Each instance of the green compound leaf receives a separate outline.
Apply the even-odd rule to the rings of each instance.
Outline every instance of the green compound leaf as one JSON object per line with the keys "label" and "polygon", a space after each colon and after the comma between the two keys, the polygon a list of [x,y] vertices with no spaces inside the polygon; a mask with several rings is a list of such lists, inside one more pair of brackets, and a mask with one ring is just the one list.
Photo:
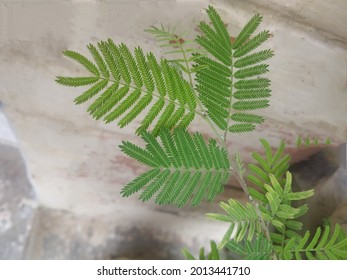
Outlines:
{"label": "green compound leaf", "polygon": [[140,199],[144,201],[148,200],[156,195],[155,202],[159,204],[173,204],[179,207],[186,205],[190,200],[193,206],[199,205],[203,200],[210,201],[214,200],[217,194],[223,190],[223,186],[227,181],[230,175],[230,165],[226,151],[218,146],[214,140],[210,140],[207,144],[200,134],[196,133],[192,135],[182,128],[177,128],[172,133],[168,130],[163,128],[158,133],[160,138],[156,138],[152,133],[144,132],[140,135],[146,143],[145,149],[139,147],[125,140],[120,147],[125,154],[152,168],[151,170],[139,176],[124,187],[121,192],[123,196],[129,196],[141,190]]}
{"label": "green compound leaf", "polygon": [[[232,44],[226,26],[221,20],[215,9],[209,6],[207,13],[212,24],[201,22],[199,26],[202,35],[197,36],[196,41],[202,48],[206,50],[208,55],[203,56],[198,53],[193,56],[196,63],[195,70],[196,89],[199,94],[199,98],[206,109],[208,116],[218,127],[226,132],[239,133],[249,132],[255,130],[256,126],[264,121],[263,117],[256,115],[244,113],[233,113],[234,110],[241,111],[258,110],[269,106],[270,87],[270,80],[260,76],[268,72],[268,64],[258,64],[272,57],[274,53],[270,50],[266,50],[255,53],[249,53],[260,46],[269,36],[269,31],[263,31],[251,39],[252,35],[261,22],[262,18],[260,15],[255,15],[246,25]],[[255,76],[258,77],[255,79],[248,79]],[[230,125],[231,120],[235,123]],[[238,100],[233,101],[233,97]]]}
{"label": "green compound leaf", "polygon": [[229,228],[230,236],[232,233],[234,241],[239,242],[244,239],[252,240],[254,235],[261,232],[260,224],[258,220],[258,216],[255,208],[252,204],[248,203],[245,206],[236,200],[230,199],[227,203],[223,202],[220,203],[220,207],[227,213],[227,215],[215,214],[206,214],[209,218],[225,222],[231,223],[231,227]]}
{"label": "green compound leaf", "polygon": [[146,111],[141,123],[136,132],[139,134],[149,129],[153,123],[155,136],[161,127],[187,127],[194,118],[196,113],[197,101],[191,86],[182,76],[179,70],[164,59],[158,61],[152,53],[144,54],[141,48],[137,47],[132,53],[125,44],[116,45],[111,39],[107,41],[101,41],[95,46],[89,43],[88,48],[93,58],[95,64],[83,55],[69,50],[62,52],[65,56],[76,61],[86,68],[94,76],[78,77],[64,77],[58,76],[56,80],[58,84],[74,87],[93,85],[74,100],[77,105],[96,98],[89,106],[87,111],[96,119],[103,118],[106,123],[113,122],[120,118],[118,125],[123,128],[138,118],[140,114]]}
{"label": "green compound leaf", "polygon": [[[299,236],[295,236],[290,239],[285,241],[285,247],[276,246],[276,251],[281,259],[296,259],[300,260],[306,258],[310,260],[326,260],[347,259],[347,252],[346,250],[347,240],[346,236],[340,226],[336,224],[333,230],[328,224],[323,231],[319,226],[311,238],[311,232],[307,231],[306,232],[303,237]],[[339,238],[340,235],[343,238]]]}
{"label": "green compound leaf", "polygon": [[267,260],[271,259],[271,254],[273,250],[272,243],[261,234],[259,234],[252,240],[246,240],[242,242],[237,242],[234,240],[229,241],[226,246],[229,250],[238,255],[243,259],[248,260]]}

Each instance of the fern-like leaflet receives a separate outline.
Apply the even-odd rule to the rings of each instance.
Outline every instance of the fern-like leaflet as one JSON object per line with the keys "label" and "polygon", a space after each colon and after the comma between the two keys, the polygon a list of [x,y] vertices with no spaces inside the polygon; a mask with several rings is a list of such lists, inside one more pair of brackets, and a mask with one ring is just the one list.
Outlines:
{"label": "fern-like leaflet", "polygon": [[[211,250],[209,253],[205,254],[205,250],[204,247],[201,247],[199,252],[199,256],[198,259],[201,260],[220,260],[221,258],[220,253],[216,244],[214,241],[210,241],[210,244]],[[196,259],[187,249],[183,249],[182,252],[186,259],[190,260],[194,260]]]}
{"label": "fern-like leaflet", "polygon": [[[275,244],[283,244],[288,237],[297,236],[296,231],[301,229],[302,223],[294,220],[305,214],[307,210],[307,206],[305,205],[295,208],[291,206],[291,202],[295,200],[303,200],[313,195],[313,191],[296,192],[292,192],[291,183],[291,174],[287,171],[286,176],[285,187],[281,186],[274,176],[270,174],[270,178],[271,184],[264,184],[265,191],[264,196],[260,202],[263,203],[266,199],[266,205],[270,207],[260,207],[263,219],[274,227],[278,233],[270,233],[272,239]],[[243,205],[238,201],[231,199],[226,203],[222,202],[220,206],[228,215],[216,214],[208,214],[209,217],[221,221],[231,223],[229,230],[223,240],[228,240],[232,237],[235,243],[246,239],[251,242],[254,237],[262,233],[255,207],[249,203]]]}
{"label": "fern-like leaflet", "polygon": [[265,204],[267,203],[264,193],[266,189],[263,184],[270,184],[271,182],[270,175],[271,173],[280,184],[284,184],[285,174],[289,167],[289,162],[291,158],[288,154],[283,154],[285,149],[285,145],[284,141],[281,141],[280,145],[275,153],[273,153],[270,144],[264,139],[259,139],[264,148],[265,152],[265,157],[262,157],[259,153],[255,152],[252,153],[252,156],[257,163],[257,165],[252,163],[247,166],[250,171],[246,178],[258,188],[249,187],[249,191],[252,197],[256,199]]}
{"label": "fern-like leaflet", "polygon": [[281,259],[289,260],[294,258],[298,260],[305,258],[311,260],[328,260],[347,259],[347,253],[346,249],[347,243],[347,239],[346,237],[341,240],[338,238],[340,234],[345,235],[343,231],[337,223],[332,230],[329,225],[325,226],[324,231],[319,226],[312,238],[310,233],[308,230],[303,237],[299,236],[294,236],[287,240],[284,246],[274,246],[275,251],[277,252]]}
{"label": "fern-like leaflet", "polygon": [[264,184],[264,188],[266,189],[265,198],[269,207],[263,207],[261,208],[264,219],[274,226],[278,233],[270,233],[274,243],[283,244],[288,237],[297,236],[296,231],[301,230],[302,226],[302,223],[295,220],[304,215],[308,209],[307,204],[296,208],[292,206],[292,201],[303,200],[313,196],[314,192],[311,190],[299,192],[292,192],[292,177],[290,172],[286,172],[286,180],[284,186],[280,185],[280,184],[273,175],[270,175],[271,184]]}
{"label": "fern-like leaflet", "polygon": [[123,196],[128,196],[143,189],[139,199],[146,201],[156,194],[155,202],[159,204],[173,204],[179,207],[184,206],[192,197],[191,204],[194,206],[199,205],[202,200],[212,201],[217,194],[221,192],[230,175],[230,165],[225,148],[218,147],[215,140],[210,140],[207,145],[200,133],[196,133],[191,135],[185,130],[181,128],[177,128],[172,133],[166,129],[161,129],[159,132],[161,143],[150,133],[144,131],[141,135],[142,139],[146,142],[146,149],[141,148],[129,142],[123,142],[120,148],[124,153],[142,163],[152,168],[152,169],[136,178],[124,187],[122,191]]}
{"label": "fern-like leaflet", "polygon": [[190,84],[181,76],[178,69],[170,65],[169,61],[162,59],[158,62],[152,53],[144,54],[141,48],[135,48],[133,55],[125,44],[117,46],[110,38],[107,42],[99,42],[97,48],[90,44],[88,48],[93,57],[95,64],[79,53],[65,50],[64,55],[78,62],[90,72],[90,76],[82,77],[57,77],[56,81],[62,85],[75,87],[93,85],[74,100],[76,104],[81,104],[99,95],[89,106],[87,110],[95,119],[103,118],[106,123],[110,123],[121,117],[118,123],[119,127],[124,127],[134,120],[143,111],[148,107],[150,107],[137,130],[138,134],[148,129],[152,123],[155,123],[153,130],[154,134],[158,133],[160,127],[165,126],[170,128],[178,126],[186,128],[193,119],[196,112],[197,101]]}
{"label": "fern-like leaflet", "polygon": [[[255,129],[255,124],[261,124],[265,119],[261,116],[244,112],[268,107],[269,103],[268,98],[270,95],[270,80],[259,76],[268,72],[268,64],[260,63],[272,57],[274,53],[270,50],[263,50],[258,52],[250,53],[269,38],[269,31],[264,31],[250,39],[251,36],[262,20],[261,16],[257,15],[252,18],[241,31],[233,43],[231,43],[230,36],[225,26],[217,12],[213,7],[208,7],[207,13],[213,25],[211,26],[201,21],[199,27],[204,36],[198,36],[196,40],[210,55],[209,57],[205,56],[197,56],[195,60],[196,66],[199,70],[196,71],[196,88],[199,93],[199,98],[202,102],[207,110],[209,116],[219,128],[225,131],[225,137],[228,131],[233,132],[247,132]],[[230,126],[230,120],[236,122]]]}
{"label": "fern-like leaflet", "polygon": [[300,148],[303,144],[306,148],[308,147],[320,145],[324,144],[328,145],[331,144],[331,140],[332,139],[328,138],[324,141],[319,141],[319,140],[316,135],[314,138],[311,138],[308,136],[304,138],[300,135],[296,138],[296,147]]}
{"label": "fern-like leaflet", "polygon": [[261,234],[257,234],[252,240],[245,240],[241,242],[238,242],[234,240],[230,240],[226,245],[226,248],[235,253],[241,258],[247,260],[267,260],[271,259],[271,255],[273,251],[273,246],[271,241],[270,241]]}
{"label": "fern-like leaflet", "polygon": [[256,233],[260,233],[261,229],[255,207],[252,204],[248,203],[246,205],[242,205],[241,203],[234,199],[230,199],[227,203],[221,201],[220,206],[228,215],[216,214],[207,214],[208,217],[217,220],[230,223],[231,224],[228,230],[226,236],[222,239],[228,241],[232,237],[235,242],[239,242],[245,239],[251,241]]}

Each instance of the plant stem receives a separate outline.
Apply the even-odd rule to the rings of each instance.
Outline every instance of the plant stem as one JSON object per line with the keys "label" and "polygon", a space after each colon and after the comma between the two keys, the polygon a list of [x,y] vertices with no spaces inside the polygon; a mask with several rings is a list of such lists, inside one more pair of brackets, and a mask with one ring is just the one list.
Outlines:
{"label": "plant stem", "polygon": [[234,167],[232,170],[232,172],[235,176],[239,183],[242,189],[246,195],[249,200],[255,208],[259,217],[260,217],[259,221],[260,221],[263,232],[266,238],[270,240],[270,235],[268,229],[268,228],[265,223],[261,216],[261,214],[258,203],[253,199],[248,190],[248,188],[244,180],[242,174],[241,176],[240,171],[235,165],[235,163],[233,159],[232,158],[231,162]]}

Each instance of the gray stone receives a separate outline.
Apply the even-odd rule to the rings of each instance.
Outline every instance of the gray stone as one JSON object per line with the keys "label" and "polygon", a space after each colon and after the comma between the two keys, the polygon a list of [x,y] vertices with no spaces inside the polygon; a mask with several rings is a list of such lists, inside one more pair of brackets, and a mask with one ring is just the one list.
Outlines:
{"label": "gray stone", "polygon": [[[290,170],[294,176],[295,187],[299,190],[305,190],[310,189],[318,184],[322,180],[330,178],[337,170],[342,163],[340,152],[342,145],[339,147],[332,147],[328,146],[316,152],[304,160],[297,163],[291,166]],[[293,156],[297,153],[302,153],[305,148],[298,148]]]}
{"label": "gray stone", "polygon": [[331,217],[331,223],[333,224],[337,223],[340,224],[341,228],[347,233],[347,202],[337,207],[337,208],[333,213]]}
{"label": "gray stone", "polygon": [[179,250],[185,245],[182,241],[183,236],[160,229],[159,223],[156,228],[151,225],[146,226],[142,224],[135,225],[126,223],[119,224],[109,218],[100,218],[81,216],[76,216],[70,212],[45,208],[39,210],[33,236],[27,254],[28,258],[33,259],[182,259],[183,257]]}
{"label": "gray stone", "polygon": [[0,259],[21,259],[25,258],[25,252],[29,236],[30,236],[32,222],[35,210],[35,195],[27,176],[26,169],[23,158],[18,149],[16,147],[0,144],[0,249]]}
{"label": "gray stone", "polygon": [[309,217],[311,224],[318,226],[322,224],[322,220],[329,218],[334,215],[334,212],[338,211],[338,216],[343,220],[347,220],[347,213],[344,214],[344,217],[341,216],[341,208],[346,209],[342,206],[347,202],[347,169],[340,167],[328,180],[323,180],[316,186],[315,191],[315,197],[309,201],[309,206],[311,211],[311,215]]}
{"label": "gray stone", "polygon": [[336,148],[329,147],[312,156],[307,160],[294,165],[291,169],[294,179],[294,186],[298,191],[301,190],[314,189],[316,195],[302,203],[307,203],[309,207],[309,212],[301,219],[304,223],[305,227],[304,229],[314,230],[317,226],[322,226],[329,218],[333,224],[340,221],[344,224],[347,219],[346,205],[347,201],[347,169],[345,168],[344,155],[343,157],[345,143]]}

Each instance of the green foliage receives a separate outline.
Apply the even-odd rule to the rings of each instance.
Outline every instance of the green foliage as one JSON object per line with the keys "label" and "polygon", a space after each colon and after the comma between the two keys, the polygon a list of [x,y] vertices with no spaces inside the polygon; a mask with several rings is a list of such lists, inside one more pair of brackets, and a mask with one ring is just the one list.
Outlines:
{"label": "green foliage", "polygon": [[[199,260],[219,260],[221,259],[219,251],[215,242],[213,241],[210,242],[211,251],[207,254],[205,254],[205,250],[204,247],[201,247],[199,253]],[[185,257],[189,260],[193,260],[197,259],[186,249],[183,249],[182,252]]]}
{"label": "green foliage", "polygon": [[320,144],[324,144],[328,145],[331,143],[331,139],[329,138],[327,138],[324,142],[320,142],[318,138],[317,137],[311,138],[308,136],[304,138],[302,136],[298,136],[296,140],[296,147],[301,147],[303,146],[307,148],[308,147],[316,146]]}
{"label": "green foliage", "polygon": [[[212,122],[224,131],[233,133],[248,132],[254,130],[256,125],[264,122],[264,118],[258,115],[244,112],[268,107],[270,92],[270,81],[259,76],[268,72],[268,65],[262,62],[272,57],[274,53],[270,50],[263,50],[252,53],[254,49],[258,48],[269,36],[269,31],[264,31],[251,38],[262,19],[259,15],[254,16],[240,33],[232,45],[229,33],[216,10],[211,6],[206,10],[212,24],[201,22],[199,27],[203,35],[197,36],[196,41],[207,52],[203,52],[192,45],[192,42],[184,39],[182,34],[178,34],[176,28],[160,28],[153,26],[145,31],[154,35],[163,47],[171,49],[166,53],[183,55],[181,59],[157,60],[152,53],[144,54],[141,48],[135,48],[132,54],[126,44],[115,45],[111,39],[99,42],[96,46],[89,44],[88,49],[93,58],[93,62],[83,55],[73,51],[67,50],[63,54],[81,64],[90,74],[85,77],[64,77],[58,76],[56,80],[59,84],[76,87],[83,86],[91,86],[74,100],[77,105],[95,99],[86,110],[96,119],[103,119],[107,124],[119,119],[118,124],[121,128],[127,125],[137,118],[142,112],[146,112],[141,124],[136,130],[138,134],[151,128],[155,136],[161,127],[173,128],[178,127],[187,127],[194,118],[196,113],[203,115],[205,111]],[[181,71],[188,75],[189,81],[184,78]],[[195,86],[192,78],[195,71]],[[199,104],[201,111],[197,110],[197,104]],[[189,65],[194,61],[194,68]]]}
{"label": "green foliage", "polygon": [[169,61],[162,59],[158,61],[152,53],[144,54],[140,47],[136,48],[132,54],[126,45],[122,44],[118,46],[109,38],[107,42],[103,41],[99,42],[96,47],[90,44],[88,48],[96,64],[81,54],[71,51],[63,51],[64,55],[78,62],[88,70],[91,76],[79,77],[57,77],[56,81],[62,85],[76,87],[93,85],[74,100],[77,105],[88,101],[94,97],[98,96],[89,106],[87,110],[96,120],[102,118],[107,124],[121,117],[117,124],[121,127],[126,126],[136,118],[148,107],[149,108],[146,114],[137,130],[138,134],[148,129],[150,125],[155,123],[153,131],[156,135],[161,126],[173,127],[177,126],[186,127],[193,119],[196,112],[197,100],[190,85],[181,75],[178,69],[170,65]]}
{"label": "green foliage", "polygon": [[[255,15],[245,26],[232,44],[227,29],[214,8],[209,7],[207,13],[212,23],[212,27],[204,22],[200,23],[199,27],[203,34],[202,36],[198,36],[196,40],[207,52],[210,56],[203,56],[197,55],[195,60],[197,69],[196,74],[196,89],[199,94],[199,98],[206,109],[208,114],[213,121],[220,129],[234,133],[247,132],[254,130],[256,124],[261,124],[264,120],[262,116],[243,112],[247,111],[265,108],[269,106],[269,98],[271,90],[269,89],[270,81],[259,76],[268,72],[268,64],[260,63],[272,57],[274,53],[270,50],[264,50],[253,53],[249,53],[259,47],[269,36],[269,31],[264,31],[249,39],[261,22],[262,18],[260,15]],[[229,125],[230,120],[234,121],[234,124]],[[233,111],[243,111],[233,113]]]}
{"label": "green foliage", "polygon": [[259,153],[255,152],[252,153],[252,156],[257,163],[257,165],[251,163],[247,166],[250,171],[246,178],[258,188],[254,188],[250,187],[249,190],[250,194],[261,202],[266,204],[267,201],[263,194],[258,190],[266,191],[264,184],[271,184],[271,174],[281,185],[284,181],[284,175],[289,167],[290,155],[284,155],[285,145],[284,141],[281,142],[279,147],[275,153],[273,153],[270,144],[264,139],[259,139],[265,150],[265,157],[262,157]]}
{"label": "green foliage", "polygon": [[319,226],[311,239],[311,235],[308,230],[303,237],[299,236],[294,236],[285,242],[285,246],[274,246],[274,249],[281,259],[294,259],[301,260],[303,257],[310,260],[325,260],[347,259],[347,250],[346,252],[347,239],[345,236],[342,240],[338,238],[343,232],[338,224],[336,224],[334,229],[330,229],[329,225],[325,226],[323,232]]}
{"label": "green foliage", "polygon": [[[329,225],[326,225],[323,232],[319,227],[313,236],[308,230],[303,237],[299,234],[303,226],[302,222],[296,220],[306,213],[308,209],[307,205],[302,205],[298,207],[293,207],[292,202],[307,199],[313,195],[313,190],[297,192],[293,192],[292,187],[292,177],[290,172],[286,171],[285,179],[281,185],[275,175],[271,173],[273,163],[279,161],[284,148],[283,141],[275,154],[271,152],[269,143],[262,139],[261,140],[265,150],[266,157],[255,156],[261,166],[257,169],[253,167],[256,165],[250,165],[252,171],[260,177],[264,177],[263,186],[252,199],[255,199],[256,204],[247,203],[243,205],[238,201],[231,199],[227,203],[221,202],[220,206],[228,215],[218,214],[208,214],[208,217],[231,224],[230,225],[218,249],[225,247],[245,259],[312,259],[347,259],[347,239],[345,234],[337,223],[334,230],[331,230]],[[257,204],[267,229],[274,228],[269,234],[269,238],[265,238],[257,213]],[[242,164],[237,165],[242,169]]]}
{"label": "green foliage", "polygon": [[146,142],[146,150],[124,140],[120,148],[124,153],[142,163],[152,168],[152,169],[136,178],[124,187],[122,191],[123,196],[129,196],[143,189],[139,199],[144,201],[148,200],[157,193],[158,193],[154,201],[159,204],[173,204],[179,207],[183,206],[192,198],[191,205],[195,206],[200,204],[202,200],[212,201],[219,192],[223,191],[223,186],[229,178],[230,172],[230,164],[228,159],[226,150],[218,146],[215,140],[211,139],[207,144],[200,133],[196,133],[191,135],[185,130],[181,128],[177,128],[171,133],[166,129],[161,129],[159,132],[161,143],[150,133],[144,131],[141,135],[142,139]]}
{"label": "green foliage", "polygon": [[271,259],[271,255],[273,250],[272,243],[266,238],[261,234],[257,234],[253,240],[245,240],[241,242],[238,242],[234,240],[230,240],[226,245],[226,248],[235,253],[241,258],[247,260],[266,260]]}
{"label": "green foliage", "polygon": [[261,230],[260,225],[258,221],[258,216],[255,208],[252,204],[248,203],[246,205],[242,205],[241,203],[234,199],[230,199],[227,203],[221,201],[220,206],[228,215],[216,214],[207,214],[208,217],[217,220],[225,222],[232,223],[226,235],[222,240],[230,240],[231,236],[236,242],[246,239],[250,241],[252,240],[256,232],[260,232]]}
{"label": "green foliage", "polygon": [[[148,30],[165,49],[167,54],[182,57],[171,59],[158,59],[151,53],[145,54],[139,46],[132,51],[124,44],[116,45],[111,39],[87,46],[92,59],[68,49],[63,54],[81,65],[88,74],[76,77],[56,77],[57,84],[73,87],[85,87],[84,92],[74,99],[76,104],[89,103],[87,110],[95,119],[102,119],[107,123],[117,121],[121,129],[137,119],[142,120],[136,132],[145,142],[144,149],[126,140],[119,147],[126,155],[147,166],[149,170],[140,175],[127,184],[120,193],[125,197],[141,192],[139,197],[143,202],[153,198],[156,204],[172,204],[180,208],[189,203],[196,207],[203,201],[214,201],[218,193],[222,192],[231,175],[235,175],[250,202],[243,204],[233,198],[219,204],[224,213],[208,214],[209,218],[227,223],[229,227],[218,245],[212,240],[210,244],[210,252],[206,254],[204,248],[200,248],[199,259],[219,260],[224,248],[245,259],[347,259],[347,237],[338,224],[333,229],[327,224],[322,231],[319,227],[314,234],[307,231],[303,237],[299,234],[304,225],[298,219],[308,211],[307,205],[295,206],[293,202],[307,199],[313,195],[313,191],[292,192],[292,174],[288,172],[290,156],[284,154],[285,142],[281,142],[277,150],[273,151],[270,144],[264,139],[259,139],[264,148],[264,156],[256,152],[251,154],[256,164],[250,163],[246,171],[239,155],[229,155],[226,141],[228,133],[240,133],[254,131],[256,126],[264,122],[264,117],[250,112],[268,107],[270,94],[270,80],[264,76],[270,69],[265,62],[275,54],[269,49],[258,49],[270,36],[269,30],[253,35],[263,19],[259,14],[252,17],[233,42],[224,23],[215,9],[209,5],[207,12],[210,23],[202,22],[198,25],[201,32],[194,41],[185,40],[176,28],[152,27]],[[197,114],[210,126],[216,138],[206,141],[200,133],[188,133],[187,128]],[[303,143],[307,146],[320,142],[316,139],[298,137],[297,146]],[[184,248],[183,253],[188,260],[196,258]],[[243,179],[247,173],[248,183]]]}
{"label": "green foliage", "polygon": [[264,184],[266,191],[264,194],[264,200],[266,200],[266,205],[270,205],[268,208],[262,207],[261,209],[264,220],[272,224],[276,230],[282,234],[282,238],[277,242],[283,242],[287,235],[293,234],[291,230],[301,230],[302,222],[288,222],[288,220],[293,220],[298,218],[305,214],[308,209],[306,204],[296,208],[292,207],[292,201],[303,200],[308,198],[313,195],[313,190],[306,191],[300,192],[292,192],[292,177],[290,172],[286,172],[286,178],[285,185],[281,186],[274,176],[271,173],[270,176],[271,184]]}

